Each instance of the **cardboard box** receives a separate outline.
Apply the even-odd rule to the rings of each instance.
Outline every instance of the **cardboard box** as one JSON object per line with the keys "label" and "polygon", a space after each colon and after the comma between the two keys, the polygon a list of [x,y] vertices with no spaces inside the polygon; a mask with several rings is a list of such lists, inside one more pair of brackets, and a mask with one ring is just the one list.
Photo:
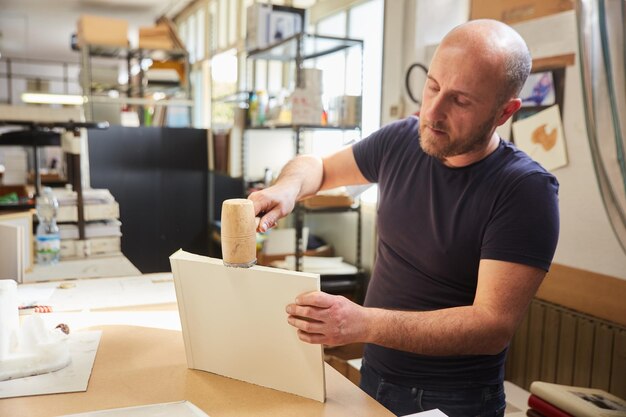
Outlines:
{"label": "cardboard box", "polygon": [[139,48],[146,49],[165,49],[167,50],[175,48],[175,43],[170,33],[170,29],[167,25],[161,24],[156,26],[146,27],[139,27]]}
{"label": "cardboard box", "polygon": [[340,207],[351,207],[354,203],[354,199],[349,195],[327,195],[321,194],[319,195],[315,195],[302,200],[302,205],[307,208],[315,209],[317,208]]}
{"label": "cardboard box", "polygon": [[361,104],[361,96],[345,95],[341,95],[330,100],[328,114],[328,124],[334,126],[357,126],[361,124],[362,113]]}
{"label": "cardboard box", "polygon": [[101,16],[87,15],[81,15],[78,21],[77,27],[78,33],[78,46],[89,45],[96,45],[115,46],[128,47],[128,21],[124,19],[115,19]]}
{"label": "cardboard box", "polygon": [[60,258],[64,260],[71,259],[84,258],[93,255],[108,255],[121,253],[121,237],[99,237],[83,240],[61,240]]}
{"label": "cardboard box", "polygon": [[470,19],[477,19],[486,18],[499,20],[508,24],[512,24],[523,21],[533,19],[574,9],[574,0],[476,0],[472,0],[470,15]]}

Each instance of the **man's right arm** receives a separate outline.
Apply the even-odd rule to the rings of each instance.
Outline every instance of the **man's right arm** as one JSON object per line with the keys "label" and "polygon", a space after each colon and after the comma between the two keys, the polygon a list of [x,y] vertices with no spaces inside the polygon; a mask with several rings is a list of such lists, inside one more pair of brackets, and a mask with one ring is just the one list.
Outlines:
{"label": "man's right arm", "polygon": [[356,163],[353,152],[352,147],[347,147],[323,159],[312,155],[299,155],[284,166],[275,184],[263,190],[250,194],[249,199],[253,201],[256,215],[262,215],[258,230],[263,232],[274,226],[279,219],[289,214],[294,208],[296,201],[314,194],[320,190],[333,188],[345,185],[359,185],[368,183],[361,173]]}

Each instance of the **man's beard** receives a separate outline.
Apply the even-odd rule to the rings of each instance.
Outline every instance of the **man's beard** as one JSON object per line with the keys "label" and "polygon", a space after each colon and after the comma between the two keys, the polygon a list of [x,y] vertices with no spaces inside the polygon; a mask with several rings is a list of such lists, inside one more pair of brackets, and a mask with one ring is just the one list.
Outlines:
{"label": "man's beard", "polygon": [[[468,138],[451,138],[445,125],[441,123],[430,123],[423,119],[420,122],[420,146],[425,153],[440,160],[459,155],[471,153],[485,147],[490,142],[492,132],[494,120],[488,120],[477,128]],[[446,132],[446,137],[437,138],[426,127],[441,131]]]}

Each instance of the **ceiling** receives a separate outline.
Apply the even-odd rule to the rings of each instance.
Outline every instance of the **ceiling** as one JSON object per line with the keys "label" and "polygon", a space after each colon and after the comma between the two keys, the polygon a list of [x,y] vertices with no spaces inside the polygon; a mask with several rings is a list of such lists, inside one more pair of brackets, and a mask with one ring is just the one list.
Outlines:
{"label": "ceiling", "polygon": [[137,36],[138,27],[152,25],[157,17],[164,15],[172,16],[173,12],[182,8],[190,0],[0,0],[0,54],[5,57],[35,58],[59,61],[78,62],[78,52],[71,51],[70,46],[71,34],[76,31],[76,22],[81,14],[92,14],[125,19],[129,21],[129,37],[132,45]]}

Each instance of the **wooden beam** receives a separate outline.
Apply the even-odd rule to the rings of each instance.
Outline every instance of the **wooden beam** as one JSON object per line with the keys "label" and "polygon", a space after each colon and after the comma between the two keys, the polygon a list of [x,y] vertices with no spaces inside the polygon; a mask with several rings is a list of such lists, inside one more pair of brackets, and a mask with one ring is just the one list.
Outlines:
{"label": "wooden beam", "polygon": [[609,321],[626,326],[626,280],[593,272],[554,263],[539,289],[536,297],[559,305]]}
{"label": "wooden beam", "polygon": [[534,59],[532,63],[532,67],[531,72],[537,72],[557,68],[561,68],[574,65],[575,61],[575,54],[572,53],[563,55]]}

